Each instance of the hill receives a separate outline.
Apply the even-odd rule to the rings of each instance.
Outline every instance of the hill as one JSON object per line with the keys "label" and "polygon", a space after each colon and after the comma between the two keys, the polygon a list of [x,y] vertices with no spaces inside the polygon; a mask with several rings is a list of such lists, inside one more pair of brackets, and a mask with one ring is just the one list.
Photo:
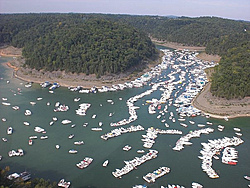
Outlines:
{"label": "hill", "polygon": [[157,52],[155,47],[147,35],[131,26],[110,20],[99,18],[84,17],[84,15],[74,14],[26,14],[22,15],[1,15],[1,23],[0,38],[2,43],[9,43],[16,47],[22,47],[25,60],[25,65],[39,70],[44,69],[48,71],[61,70],[68,72],[74,72],[78,73],[82,72],[88,74],[95,74],[99,76],[110,73],[116,73],[124,72],[133,66],[135,66],[152,57]]}

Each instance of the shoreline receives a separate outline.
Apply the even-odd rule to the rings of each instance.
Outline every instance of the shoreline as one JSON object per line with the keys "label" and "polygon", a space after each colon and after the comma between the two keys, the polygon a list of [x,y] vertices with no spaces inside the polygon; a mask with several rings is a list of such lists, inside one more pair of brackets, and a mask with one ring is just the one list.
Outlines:
{"label": "shoreline", "polygon": [[210,87],[211,83],[209,81],[203,89],[193,100],[191,104],[196,108],[202,111],[205,115],[209,115],[210,117],[220,119],[224,119],[226,118],[231,119],[241,117],[250,117],[250,97],[247,97],[241,100],[237,99],[233,99],[229,100],[212,96],[211,92],[210,91]]}
{"label": "shoreline", "polygon": [[[206,115],[208,115],[213,118],[222,119],[226,117],[229,119],[240,117],[250,117],[250,96],[247,100],[246,104],[239,104],[243,107],[233,105],[232,106],[228,105],[222,105],[218,102],[218,98],[212,96],[212,95],[209,91],[209,87],[211,83],[208,83],[198,95],[194,99],[191,104],[196,108],[200,110]],[[135,75],[129,77],[129,76],[123,78],[103,81],[99,80],[98,81],[94,80],[88,81],[84,80],[80,80],[73,79],[75,80],[64,78],[36,78],[31,75],[25,75],[19,76],[21,75],[17,73],[23,68],[20,68],[20,60],[14,59],[13,58],[12,62],[7,62],[3,64],[5,67],[13,69],[13,76],[18,79],[23,81],[30,82],[38,83],[39,84],[46,81],[54,82],[58,82],[61,86],[65,87],[74,86],[82,86],[87,89],[91,88],[91,87],[95,86],[99,88],[104,85],[109,87],[113,85],[120,84],[124,84],[124,83],[138,78],[138,73]],[[148,65],[147,69],[139,73],[141,75],[147,71],[157,63],[153,63],[155,64]],[[218,105],[212,105],[210,101],[217,101]],[[5,57],[13,57],[10,53]],[[225,102],[226,99],[219,99]],[[209,111],[209,109],[213,109],[213,112]],[[158,61],[162,59],[159,57]],[[13,65],[13,62],[17,63]],[[235,108],[239,108],[236,111]],[[225,111],[226,107],[228,109]],[[240,100],[235,100],[238,101]],[[236,104],[237,105],[237,101]]]}

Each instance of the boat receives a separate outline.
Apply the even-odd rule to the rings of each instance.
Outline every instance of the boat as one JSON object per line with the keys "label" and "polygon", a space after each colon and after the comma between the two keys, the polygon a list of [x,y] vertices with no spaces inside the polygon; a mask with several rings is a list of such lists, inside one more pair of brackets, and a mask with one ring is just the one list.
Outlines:
{"label": "boat", "polygon": [[38,97],[37,100],[39,101],[43,99],[42,97]]}
{"label": "boat", "polygon": [[96,114],[95,113],[92,117],[92,119],[95,119],[96,118]]}
{"label": "boat", "polygon": [[10,103],[6,102],[2,102],[2,105],[8,106],[11,105]]}
{"label": "boat", "polygon": [[40,84],[42,88],[45,88],[49,86],[50,84],[51,86],[50,82],[46,81],[45,82]]}
{"label": "boat", "polygon": [[234,131],[240,132],[242,130],[239,128],[234,128]]}
{"label": "boat", "polygon": [[137,150],[137,153],[144,153],[146,151],[142,150]]}
{"label": "boat", "polygon": [[63,179],[61,179],[58,183],[58,187],[68,188],[70,186],[71,182],[67,182]]}
{"label": "boat", "polygon": [[87,157],[86,156],[83,160],[76,164],[77,167],[81,169],[87,168],[93,161],[93,158]]}
{"label": "boat", "polygon": [[44,132],[46,130],[42,128],[37,126],[37,127],[34,128],[34,131],[40,133]]}
{"label": "boat", "polygon": [[83,145],[84,143],[84,141],[76,141],[75,140],[74,145]]}
{"label": "boat", "polygon": [[250,181],[250,176],[245,175],[244,178],[249,181]]}
{"label": "boat", "polygon": [[29,110],[25,110],[25,115],[27,116],[29,116],[33,113]]}
{"label": "boat", "polygon": [[6,137],[5,139],[3,136],[2,140],[3,142],[7,142],[8,141]]}
{"label": "boat", "polygon": [[90,129],[93,131],[102,131],[102,128],[97,128],[99,127],[95,128],[95,127]]}
{"label": "boat", "polygon": [[60,147],[61,146],[57,144],[55,147],[57,148],[55,149],[59,149]]}
{"label": "boat", "polygon": [[110,160],[105,160],[103,163],[103,167],[106,167],[108,165],[109,161]]}
{"label": "boat", "polygon": [[75,97],[74,102],[76,102],[80,101],[80,97],[76,98]]}
{"label": "boat", "polygon": [[29,141],[29,145],[33,145],[33,140],[31,138]]}
{"label": "boat", "polygon": [[13,128],[12,127],[8,127],[7,132],[8,135],[11,135],[13,132]]}
{"label": "boat", "polygon": [[36,102],[32,101],[29,103],[32,105],[36,105]]}
{"label": "boat", "polygon": [[53,117],[53,119],[52,117],[53,121],[57,121],[57,117]]}
{"label": "boat", "polygon": [[22,123],[26,126],[29,126],[30,124],[30,123],[25,121],[25,122]]}
{"label": "boat", "polygon": [[132,147],[128,145],[125,145],[123,148],[124,151],[128,151],[131,150]]}
{"label": "boat", "polygon": [[77,125],[73,124],[72,123],[71,128],[73,128]]}
{"label": "boat", "polygon": [[49,137],[45,135],[46,136],[41,136],[40,139],[43,139],[41,140],[46,139]]}
{"label": "boat", "polygon": [[59,84],[55,82],[56,83],[52,83],[54,84],[48,89],[53,90],[57,88],[61,86]]}
{"label": "boat", "polygon": [[5,122],[8,120],[6,118],[2,118],[2,121]]}
{"label": "boat", "polygon": [[54,123],[54,121],[51,121],[49,124],[51,127]]}
{"label": "boat", "polygon": [[100,127],[101,126],[104,124],[101,122],[98,123]]}
{"label": "boat", "polygon": [[37,136],[30,136],[29,139],[37,139]]}
{"label": "boat", "polygon": [[74,136],[74,134],[71,134],[67,137],[70,139],[72,139]]}
{"label": "boat", "polygon": [[63,121],[60,123],[64,124],[68,124],[72,122],[69,120],[62,120]]}
{"label": "boat", "polygon": [[69,152],[71,154],[76,154],[78,151],[74,149],[70,149]]}
{"label": "boat", "polygon": [[12,106],[13,110],[19,110],[20,109],[19,106],[13,106],[13,108]]}

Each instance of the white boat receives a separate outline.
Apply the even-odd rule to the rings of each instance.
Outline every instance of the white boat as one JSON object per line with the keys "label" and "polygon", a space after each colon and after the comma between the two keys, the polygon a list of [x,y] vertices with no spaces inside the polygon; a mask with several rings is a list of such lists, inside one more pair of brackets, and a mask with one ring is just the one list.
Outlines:
{"label": "white boat", "polygon": [[132,147],[128,145],[125,145],[123,148],[124,151],[128,151],[131,150]]}
{"label": "white boat", "polygon": [[12,104],[6,102],[2,102],[2,105],[8,106]]}
{"label": "white boat", "polygon": [[33,145],[33,140],[31,138],[29,141],[29,145]]}
{"label": "white boat", "polygon": [[12,106],[13,110],[19,110],[20,109],[19,106],[13,106],[13,108]]}
{"label": "white boat", "polygon": [[54,123],[54,121],[51,121],[49,124],[51,127]]}
{"label": "white boat", "polygon": [[92,117],[92,119],[95,119],[96,118],[96,114],[95,113]]}
{"label": "white boat", "polygon": [[8,141],[6,137],[5,139],[3,136],[2,140],[3,142],[7,142]]}
{"label": "white boat", "polygon": [[57,117],[53,117],[53,119],[52,117],[53,121],[57,121],[58,120]]}
{"label": "white boat", "polygon": [[33,113],[29,110],[25,110],[25,115],[27,116],[29,116]]}
{"label": "white boat", "polygon": [[101,126],[104,124],[101,122],[98,123],[100,127]]}
{"label": "white boat", "polygon": [[2,118],[2,121],[5,122],[8,120],[6,118]]}
{"label": "white boat", "polygon": [[44,98],[38,97],[37,100],[39,101],[43,99]]}
{"label": "white boat", "polygon": [[46,130],[42,128],[37,126],[37,127],[34,128],[34,131],[40,133],[44,132]]}
{"label": "white boat", "polygon": [[106,167],[108,165],[109,161],[110,160],[105,160],[103,163],[103,167]]}
{"label": "white boat", "polygon": [[71,120],[62,120],[61,124],[62,123],[63,124],[67,124],[71,123]]}
{"label": "white boat", "polygon": [[37,139],[37,136],[30,136],[29,139]]}
{"label": "white boat", "polygon": [[76,154],[78,151],[74,149],[70,149],[69,152],[71,154]]}
{"label": "white boat", "polygon": [[61,146],[57,144],[55,147],[57,148],[55,149],[59,149],[60,147]]}
{"label": "white boat", "polygon": [[84,143],[84,141],[76,141],[75,140],[74,145],[83,145]]}
{"label": "white boat", "polygon": [[102,128],[97,128],[99,127],[95,128],[95,127],[90,129],[93,131],[102,131]]}
{"label": "white boat", "polygon": [[242,130],[239,128],[234,128],[234,131],[240,132]]}
{"label": "white boat", "polygon": [[72,123],[71,128],[73,128],[77,125],[73,124]]}
{"label": "white boat", "polygon": [[137,153],[144,153],[146,151],[142,150],[137,150]]}
{"label": "white boat", "polygon": [[36,102],[32,101],[29,103],[32,105],[36,105]]}
{"label": "white boat", "polygon": [[76,98],[75,97],[74,102],[76,102],[80,101],[80,97]]}
{"label": "white boat", "polygon": [[8,135],[11,135],[13,132],[13,128],[12,127],[8,127],[7,132]]}
{"label": "white boat", "polygon": [[58,187],[61,187],[66,188],[70,187],[71,182],[67,182],[63,179],[61,179],[58,183]]}
{"label": "white boat", "polygon": [[76,135],[72,134],[71,134],[67,137],[70,139],[71,139]]}
{"label": "white boat", "polygon": [[31,123],[24,121],[26,122],[23,122],[24,125],[29,126],[30,124]]}
{"label": "white boat", "polygon": [[43,139],[41,140],[46,139],[48,138],[48,137],[46,134],[45,136],[41,136],[40,139]]}

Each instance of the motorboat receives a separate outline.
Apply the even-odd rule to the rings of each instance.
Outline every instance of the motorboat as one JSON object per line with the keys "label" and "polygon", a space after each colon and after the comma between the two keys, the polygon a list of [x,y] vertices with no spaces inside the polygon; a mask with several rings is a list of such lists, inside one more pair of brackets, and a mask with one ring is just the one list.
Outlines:
{"label": "motorboat", "polygon": [[13,132],[13,128],[12,127],[8,127],[7,132],[8,135],[11,135]]}
{"label": "motorboat", "polygon": [[76,154],[78,151],[74,149],[70,149],[69,152],[71,154]]}
{"label": "motorboat", "polygon": [[28,145],[33,145],[33,140],[31,138],[28,143],[30,144]]}
{"label": "motorboat", "polygon": [[27,116],[29,116],[33,113],[29,110],[25,110],[25,115]]}
{"label": "motorboat", "polygon": [[71,120],[62,120],[61,124],[62,123],[63,124],[67,124],[71,123]]}
{"label": "motorboat", "polygon": [[71,134],[67,137],[70,139],[72,139],[74,136],[74,134]]}
{"label": "motorboat", "polygon": [[106,167],[108,165],[109,161],[110,160],[105,160],[103,163],[103,167]]}

